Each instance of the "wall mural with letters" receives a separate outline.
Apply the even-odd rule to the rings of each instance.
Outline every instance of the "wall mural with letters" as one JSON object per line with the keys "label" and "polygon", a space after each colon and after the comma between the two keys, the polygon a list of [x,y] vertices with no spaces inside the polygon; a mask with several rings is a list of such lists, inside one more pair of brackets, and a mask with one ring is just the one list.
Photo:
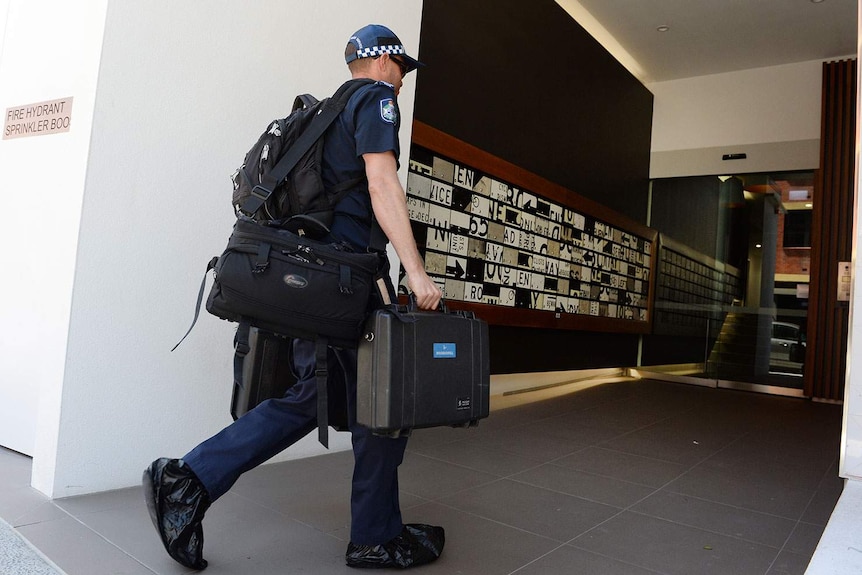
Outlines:
{"label": "wall mural with letters", "polygon": [[[563,189],[417,122],[414,126],[407,185],[407,203],[412,226],[429,275],[442,287],[446,301],[487,307],[477,314],[493,323],[645,332],[651,321],[651,284],[654,262],[655,232]],[[406,291],[406,279],[401,269],[401,292]]]}

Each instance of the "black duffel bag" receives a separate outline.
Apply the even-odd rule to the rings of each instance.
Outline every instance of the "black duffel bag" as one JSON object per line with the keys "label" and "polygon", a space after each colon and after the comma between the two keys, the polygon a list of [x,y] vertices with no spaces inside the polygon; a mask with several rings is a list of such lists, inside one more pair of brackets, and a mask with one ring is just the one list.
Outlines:
{"label": "black duffel bag", "polygon": [[206,310],[223,319],[250,324],[285,336],[309,339],[326,338],[331,346],[356,347],[364,325],[382,256],[376,252],[356,253],[345,243],[326,243],[299,236],[287,230],[267,226],[241,216],[236,223],[225,250],[211,265],[215,271],[214,284],[207,299]]}
{"label": "black duffel bag", "polygon": [[[317,418],[319,442],[328,447],[327,376],[328,346],[357,348],[368,313],[389,299],[378,291],[378,274],[387,269],[385,257],[380,251],[357,253],[346,243],[326,243],[298,235],[288,230],[260,223],[239,215],[224,252],[210,261],[206,271],[215,270],[214,282],[206,302],[206,309],[215,316],[239,323],[235,339],[236,355],[241,360],[248,351],[249,330],[252,325],[290,338],[316,340]],[[206,281],[206,274],[200,288],[192,325],[172,350],[177,348],[192,330],[198,318]],[[235,380],[241,385],[241,380],[235,372]],[[377,234],[372,226],[372,239]]]}

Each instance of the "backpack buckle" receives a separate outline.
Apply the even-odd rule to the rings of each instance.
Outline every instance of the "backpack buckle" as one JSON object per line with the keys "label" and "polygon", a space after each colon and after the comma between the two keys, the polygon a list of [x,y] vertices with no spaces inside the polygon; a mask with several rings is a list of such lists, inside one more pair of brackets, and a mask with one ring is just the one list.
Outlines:
{"label": "backpack buckle", "polygon": [[272,190],[265,187],[261,184],[257,184],[252,190],[250,195],[256,198],[258,198],[264,201],[272,194]]}
{"label": "backpack buckle", "polygon": [[258,183],[252,190],[250,194],[242,203],[238,209],[245,215],[249,217],[253,217],[270,196],[273,191]]}

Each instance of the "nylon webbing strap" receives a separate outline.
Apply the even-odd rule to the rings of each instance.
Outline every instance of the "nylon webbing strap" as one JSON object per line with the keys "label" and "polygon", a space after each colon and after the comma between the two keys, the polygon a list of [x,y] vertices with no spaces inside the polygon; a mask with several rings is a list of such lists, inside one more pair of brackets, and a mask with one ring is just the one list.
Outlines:
{"label": "nylon webbing strap", "polygon": [[318,437],[319,441],[324,447],[328,448],[328,396],[327,392],[328,384],[328,351],[327,340],[324,338],[318,338],[316,342],[316,360],[315,373],[317,381],[317,405]]}
{"label": "nylon webbing strap", "polygon": [[372,211],[372,219],[370,232],[369,245],[370,248],[376,251],[385,253],[387,243],[388,239],[377,221],[377,220]]}
{"label": "nylon webbing strap", "polygon": [[213,257],[208,263],[204,276],[201,283],[197,300],[193,321],[185,334],[181,339],[170,351],[174,351],[190,333],[198,319],[203,298],[206,280],[206,274],[215,267],[219,257]]}
{"label": "nylon webbing strap", "polygon": [[267,268],[269,264],[269,257],[271,246],[269,243],[261,242],[259,248],[254,267],[251,273],[258,274],[264,272]]}
{"label": "nylon webbing strap", "polygon": [[344,264],[339,264],[339,271],[340,272],[339,279],[339,288],[341,293],[347,295],[351,295],[354,293],[351,284],[351,271],[349,266]]}
{"label": "nylon webbing strap", "polygon": [[250,334],[250,324],[246,321],[241,321],[238,325],[235,337],[234,377],[234,384],[245,390],[245,383],[243,380],[243,369],[245,358],[250,350],[249,340]]}

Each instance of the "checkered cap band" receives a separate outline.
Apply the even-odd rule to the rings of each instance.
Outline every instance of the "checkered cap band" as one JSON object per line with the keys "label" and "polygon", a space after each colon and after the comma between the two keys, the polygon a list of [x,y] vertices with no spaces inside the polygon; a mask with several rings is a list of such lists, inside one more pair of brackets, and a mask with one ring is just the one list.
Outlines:
{"label": "checkered cap band", "polygon": [[357,50],[356,55],[357,59],[380,56],[385,53],[392,54],[406,54],[403,45],[384,45],[382,46],[374,46],[359,50]]}

